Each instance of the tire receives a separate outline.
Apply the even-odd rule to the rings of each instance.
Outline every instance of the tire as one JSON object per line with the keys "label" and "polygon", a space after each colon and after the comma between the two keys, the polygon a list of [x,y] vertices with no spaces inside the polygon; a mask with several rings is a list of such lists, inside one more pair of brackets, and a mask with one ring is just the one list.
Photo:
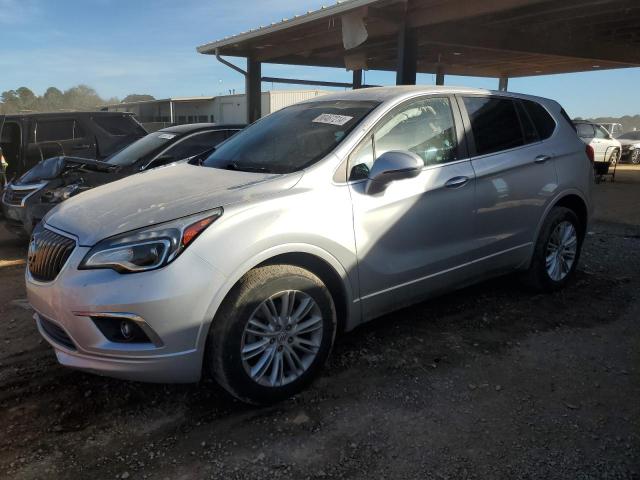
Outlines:
{"label": "tire", "polygon": [[631,154],[630,158],[630,162],[635,165],[636,165],[640,164],[640,149],[634,149]]}
{"label": "tire", "polygon": [[[554,207],[549,213],[545,220],[538,237],[529,269],[525,273],[523,279],[526,285],[536,291],[547,292],[557,291],[565,287],[571,280],[575,273],[579,260],[583,239],[583,227],[574,211],[564,207]],[[560,270],[558,276],[558,269],[554,269],[548,262],[549,258],[548,253],[553,250],[553,245],[559,242],[556,233],[570,225],[575,234],[575,250],[572,261],[566,272],[567,263],[560,262]],[[571,242],[567,240],[567,245]]]}
{"label": "tire", "polygon": [[[308,270],[292,265],[267,265],[250,270],[234,287],[223,302],[212,323],[208,337],[205,359],[206,367],[220,386],[236,398],[246,403],[261,405],[275,403],[291,396],[305,389],[321,371],[330,353],[336,333],[337,318],[334,303],[329,291],[320,279]],[[288,315],[280,315],[289,299],[294,299]]]}
{"label": "tire", "polygon": [[616,149],[612,151],[612,152],[609,163],[611,166],[615,166],[618,162],[619,158],[619,151],[620,150]]}

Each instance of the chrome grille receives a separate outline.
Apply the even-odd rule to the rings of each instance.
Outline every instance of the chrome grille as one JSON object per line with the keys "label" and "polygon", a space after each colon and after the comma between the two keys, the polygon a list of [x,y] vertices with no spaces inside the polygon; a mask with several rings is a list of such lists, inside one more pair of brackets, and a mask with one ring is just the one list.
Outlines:
{"label": "chrome grille", "polygon": [[50,281],[54,280],[68,259],[75,247],[75,241],[45,228],[40,224],[34,231],[32,235],[28,253],[28,265],[29,271],[33,278],[40,281]]}
{"label": "chrome grille", "polygon": [[26,197],[33,193],[39,189],[39,187],[28,188],[20,189],[16,189],[9,185],[5,190],[3,199],[6,204],[21,206]]}

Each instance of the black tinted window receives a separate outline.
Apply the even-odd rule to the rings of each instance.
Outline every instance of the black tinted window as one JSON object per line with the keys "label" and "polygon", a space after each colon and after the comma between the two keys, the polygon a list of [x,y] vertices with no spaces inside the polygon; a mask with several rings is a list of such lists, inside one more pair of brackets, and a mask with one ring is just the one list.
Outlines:
{"label": "black tinted window", "polygon": [[64,120],[38,121],[36,128],[36,141],[39,142],[55,141],[70,140],[82,136],[80,131],[76,132],[75,121],[72,119]]}
{"label": "black tinted window", "polygon": [[145,134],[144,129],[130,116],[126,115],[124,116],[99,116],[93,117],[93,121],[100,127],[112,135],[119,136],[124,136],[134,134],[141,135]]}
{"label": "black tinted window", "polygon": [[196,134],[180,142],[169,149],[165,154],[170,155],[175,159],[178,160],[190,157],[211,149],[220,143],[225,140],[225,131],[211,131]]}
{"label": "black tinted window", "polygon": [[543,140],[551,136],[555,129],[555,122],[543,106],[535,102],[526,100],[522,100],[522,103],[533,122],[541,140]]}
{"label": "black tinted window", "polygon": [[477,155],[488,154],[524,145],[524,140],[514,102],[510,99],[505,99],[486,97],[464,97],[463,100],[470,118],[472,130],[475,142]]}

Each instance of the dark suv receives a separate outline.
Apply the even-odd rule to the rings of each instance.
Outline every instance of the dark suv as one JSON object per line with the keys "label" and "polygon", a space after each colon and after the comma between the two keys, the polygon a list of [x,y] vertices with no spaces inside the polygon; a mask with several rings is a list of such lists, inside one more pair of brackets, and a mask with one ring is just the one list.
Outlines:
{"label": "dark suv", "polygon": [[8,181],[18,177],[38,163],[48,158],[59,156],[71,156],[83,158],[103,159],[147,134],[146,130],[128,113],[108,112],[59,112],[57,113],[45,113],[23,114],[0,116],[0,146],[7,164],[6,177]]}
{"label": "dark suv", "polygon": [[133,174],[186,159],[197,161],[199,155],[210,152],[218,145],[242,129],[244,125],[207,124],[201,123],[169,127],[149,134],[125,147],[102,161],[64,156],[51,157],[40,163],[7,185],[0,202],[6,228],[18,236],[27,237],[48,211],[64,200],[90,189],[112,182]]}

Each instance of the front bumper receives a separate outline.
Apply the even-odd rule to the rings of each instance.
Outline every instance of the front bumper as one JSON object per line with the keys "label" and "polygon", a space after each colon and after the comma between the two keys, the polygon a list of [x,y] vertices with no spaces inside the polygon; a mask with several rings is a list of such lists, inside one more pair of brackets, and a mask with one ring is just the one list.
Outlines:
{"label": "front bumper", "polygon": [[[131,380],[166,383],[197,382],[201,376],[205,340],[210,320],[206,313],[218,288],[225,282],[219,272],[188,250],[166,267],[154,271],[123,275],[111,270],[78,270],[77,267],[90,248],[77,246],[56,278],[50,282],[39,282],[32,277],[27,268],[26,281],[28,299],[36,313],[35,317],[40,333],[53,347],[59,362],[63,365],[97,374]],[[127,343],[112,341],[105,337],[91,317],[91,313],[135,315],[144,322],[158,342],[140,343]],[[62,331],[63,338],[42,326],[44,321],[54,325],[54,332]]]}

